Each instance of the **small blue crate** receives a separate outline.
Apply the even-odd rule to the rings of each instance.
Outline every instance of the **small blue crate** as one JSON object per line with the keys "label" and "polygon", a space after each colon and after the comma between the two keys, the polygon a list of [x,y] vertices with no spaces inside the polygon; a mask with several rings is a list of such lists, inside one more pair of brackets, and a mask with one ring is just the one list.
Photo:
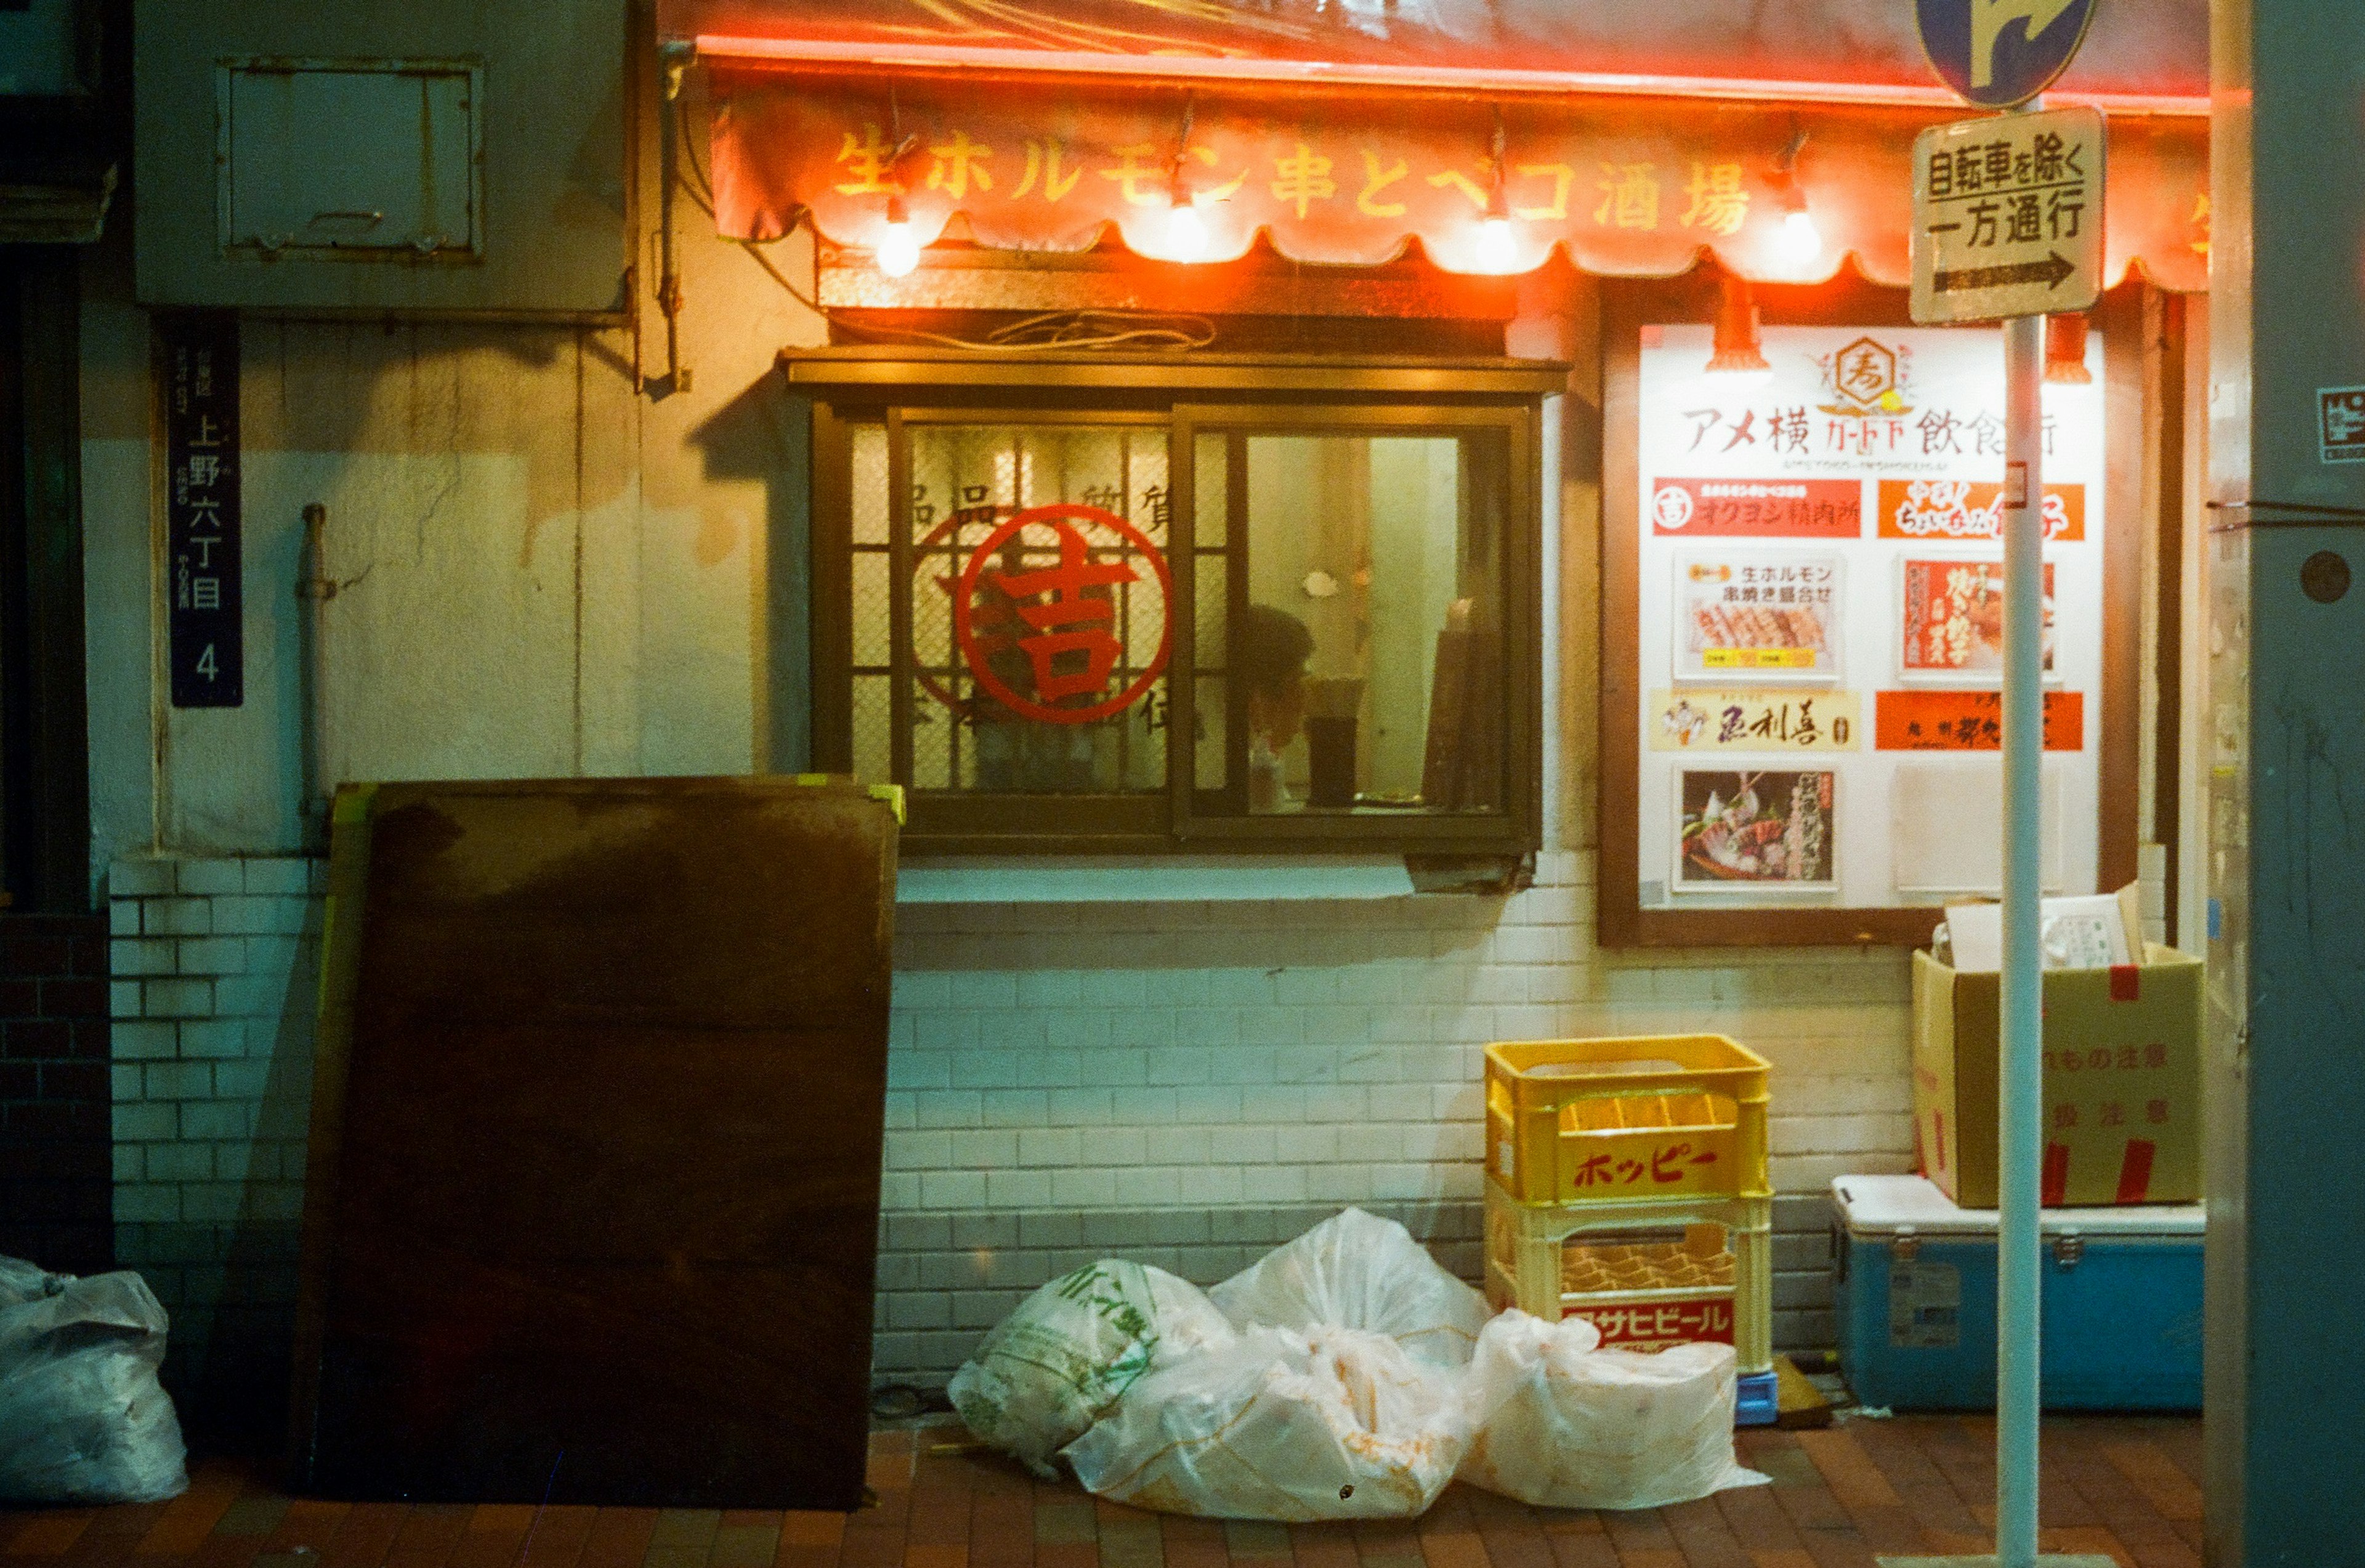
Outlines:
{"label": "small blue crate", "polygon": [[[1958,1208],[1927,1180],[1910,1176],[1844,1176],[1833,1182],[1833,1270],[1841,1367],[1850,1390],[1861,1405],[1928,1409],[1992,1409],[1996,1399],[1997,1213]],[[2045,1209],[2040,1378],[2043,1405],[2056,1410],[2196,1410],[2202,1403],[2203,1210],[2198,1204]]]}

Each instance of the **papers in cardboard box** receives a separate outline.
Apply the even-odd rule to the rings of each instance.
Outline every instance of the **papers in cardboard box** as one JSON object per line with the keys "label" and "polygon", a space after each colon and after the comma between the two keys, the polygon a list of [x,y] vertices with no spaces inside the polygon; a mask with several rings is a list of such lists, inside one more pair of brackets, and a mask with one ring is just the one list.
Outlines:
{"label": "papers in cardboard box", "polygon": [[[2047,898],[2041,902],[2041,947],[2043,967],[2047,969],[2106,969],[2136,962],[2141,927],[2136,889],[2133,885],[2117,894]],[[1946,905],[1943,931],[1951,950],[1952,967],[1958,972],[1990,972],[2000,970],[2001,953],[2001,906],[1991,902]]]}

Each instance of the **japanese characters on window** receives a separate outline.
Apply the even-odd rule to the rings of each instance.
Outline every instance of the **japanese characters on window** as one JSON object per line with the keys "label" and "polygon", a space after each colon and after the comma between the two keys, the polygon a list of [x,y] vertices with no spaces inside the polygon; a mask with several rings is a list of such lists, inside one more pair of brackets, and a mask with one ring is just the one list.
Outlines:
{"label": "japanese characters on window", "polygon": [[1535,398],[1306,403],[1134,400],[1135,407],[823,406],[816,421],[816,761],[911,790],[913,839],[952,850],[1305,846],[1495,854],[1532,848],[1534,835]]}

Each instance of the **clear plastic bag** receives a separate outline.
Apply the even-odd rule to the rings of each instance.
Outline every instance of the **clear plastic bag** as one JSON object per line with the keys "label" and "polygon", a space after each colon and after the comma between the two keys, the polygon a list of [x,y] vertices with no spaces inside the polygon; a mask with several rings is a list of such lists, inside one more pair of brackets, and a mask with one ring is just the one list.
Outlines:
{"label": "clear plastic bag", "polygon": [[1323,1327],[1352,1328],[1389,1335],[1411,1356],[1432,1366],[1451,1368],[1466,1364],[1490,1312],[1479,1293],[1444,1271],[1402,1225],[1350,1207],[1211,1289],[1209,1297],[1235,1324],[1306,1329]]}
{"label": "clear plastic bag", "polygon": [[87,1278],[50,1273],[18,1260],[0,1258],[0,1502],[86,1504],[153,1502],[186,1490],[185,1451],[174,1406],[157,1379],[167,1342],[168,1316],[140,1275],[123,1271]]}
{"label": "clear plastic bag", "polygon": [[1228,1518],[1289,1521],[1415,1517],[1426,1510],[1452,1478],[1469,1439],[1453,1373],[1419,1362],[1386,1335],[1348,1327],[1282,1328],[1250,1327],[1227,1345],[1176,1358],[1135,1383],[1114,1410],[1063,1451],[1083,1485],[1097,1495],[1161,1512]]}
{"label": "clear plastic bag", "polygon": [[998,1325],[951,1381],[947,1393],[974,1435],[1048,1478],[1052,1454],[1080,1435],[1148,1370],[1171,1356],[1227,1341],[1234,1336],[1230,1324],[1196,1286],[1161,1270],[1125,1260],[1103,1260],[1040,1287]]}
{"label": "clear plastic bag", "polygon": [[1770,1479],[1736,1462],[1732,1436],[1736,1392],[1735,1355],[1732,1346],[1687,1343],[1651,1355],[1599,1348],[1599,1331],[1581,1317],[1552,1324],[1516,1310],[1501,1314],[1482,1333],[1462,1389],[1472,1440],[1458,1472],[1464,1482],[1541,1506],[1626,1509],[1655,1507],[1700,1498],[1729,1487],[1765,1484]]}

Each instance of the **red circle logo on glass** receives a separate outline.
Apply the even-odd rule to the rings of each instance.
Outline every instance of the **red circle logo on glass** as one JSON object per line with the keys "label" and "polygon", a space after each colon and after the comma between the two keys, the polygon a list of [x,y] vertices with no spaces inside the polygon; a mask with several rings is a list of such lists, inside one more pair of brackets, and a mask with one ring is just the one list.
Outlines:
{"label": "red circle logo on glass", "polygon": [[[1168,563],[1151,540],[1130,521],[1099,507],[1059,502],[1018,511],[996,527],[971,553],[952,591],[954,635],[969,670],[983,692],[1012,712],[1038,722],[1065,724],[1090,723],[1123,711],[1144,695],[1165,668],[1170,655],[1171,581]],[[1156,653],[1113,693],[1109,690],[1131,647],[1147,639],[1154,620]],[[1145,604],[1154,583],[1156,604]]]}

